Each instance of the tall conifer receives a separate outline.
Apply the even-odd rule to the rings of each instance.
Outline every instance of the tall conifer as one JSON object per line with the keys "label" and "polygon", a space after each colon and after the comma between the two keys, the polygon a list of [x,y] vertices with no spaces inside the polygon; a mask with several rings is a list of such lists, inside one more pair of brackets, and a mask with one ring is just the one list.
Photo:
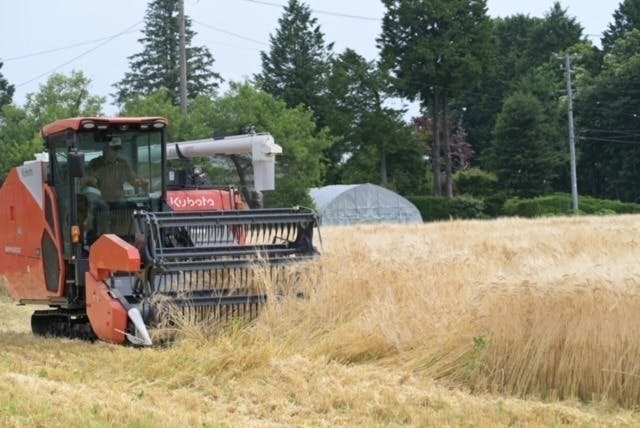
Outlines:
{"label": "tall conifer", "polygon": [[[179,104],[179,88],[180,84],[179,61],[179,3],[174,0],[154,0],[149,3],[146,13],[143,37],[138,40],[144,47],[143,51],[129,57],[130,69],[121,81],[114,85],[116,89],[115,97],[118,104],[123,104],[128,99],[137,95],[147,95],[163,87],[168,90],[175,104]],[[191,28],[191,20],[185,16],[185,30],[187,69],[187,94],[189,99],[193,99],[200,94],[210,94],[216,89],[221,79],[219,74],[212,70],[214,59],[206,46],[192,47],[191,43],[195,33]]]}
{"label": "tall conifer", "polygon": [[624,0],[614,12],[613,16],[614,22],[609,24],[607,30],[603,33],[602,42],[602,47],[605,52],[609,52],[612,48],[616,40],[624,36],[626,32],[634,29],[640,29],[640,0]]}
{"label": "tall conifer", "polygon": [[312,17],[310,7],[298,0],[290,0],[279,20],[279,26],[275,34],[270,36],[270,52],[261,52],[262,64],[262,73],[255,77],[265,91],[282,100],[290,107],[295,107],[302,104],[312,110],[320,126],[326,125],[323,120],[324,103],[322,98],[326,95],[327,85],[327,79],[330,68],[329,59],[331,55],[332,44],[325,44],[324,37],[316,18]]}

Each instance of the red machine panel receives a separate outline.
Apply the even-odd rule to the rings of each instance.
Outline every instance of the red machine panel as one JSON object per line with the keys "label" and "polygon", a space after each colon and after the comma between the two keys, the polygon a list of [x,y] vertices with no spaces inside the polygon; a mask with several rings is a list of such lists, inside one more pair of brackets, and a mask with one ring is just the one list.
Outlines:
{"label": "red machine panel", "polygon": [[45,173],[46,163],[40,162],[30,162],[11,171],[0,190],[0,199],[3,203],[0,207],[0,270],[7,278],[7,288],[12,297],[17,300],[45,300],[63,295],[65,268],[61,254],[57,210],[57,206],[52,190],[41,180]]}
{"label": "red machine panel", "polygon": [[126,310],[119,301],[111,296],[109,292],[109,288],[101,281],[96,279],[89,271],[85,274],[86,286],[86,301],[87,313],[93,330],[100,339],[112,343],[123,343],[126,341],[124,332],[127,327],[128,319]]}

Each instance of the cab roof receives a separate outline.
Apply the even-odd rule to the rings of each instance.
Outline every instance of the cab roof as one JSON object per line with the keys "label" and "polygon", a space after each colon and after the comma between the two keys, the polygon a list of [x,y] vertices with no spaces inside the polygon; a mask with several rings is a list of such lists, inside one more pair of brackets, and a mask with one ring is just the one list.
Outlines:
{"label": "cab roof", "polygon": [[123,125],[127,124],[132,125],[136,125],[148,122],[163,122],[166,127],[169,123],[168,119],[161,117],[75,117],[77,118],[62,119],[54,122],[43,127],[41,131],[41,136],[45,138],[51,135],[67,130],[76,131],[80,130],[83,122],[90,121],[98,123],[106,123],[112,125]]}

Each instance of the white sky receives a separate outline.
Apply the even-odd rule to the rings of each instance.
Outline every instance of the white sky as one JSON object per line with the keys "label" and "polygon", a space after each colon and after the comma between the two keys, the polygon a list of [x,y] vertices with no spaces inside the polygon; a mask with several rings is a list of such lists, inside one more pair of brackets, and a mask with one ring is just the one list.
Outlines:
{"label": "white sky", "polygon": [[[142,50],[137,40],[141,35],[147,0],[140,0],[0,0],[0,61],[5,62],[0,72],[16,87],[14,102],[23,105],[27,93],[36,92],[52,72],[70,73],[73,69],[83,71],[92,81],[91,90],[94,94],[107,96],[113,92],[112,84],[120,80],[128,69],[127,57]],[[285,4],[287,0],[185,0],[186,14],[194,21],[192,27],[197,33],[193,45],[207,45],[215,59],[214,69],[226,80],[241,80],[261,71],[259,51],[268,50],[269,34],[274,34],[283,8],[268,4]],[[370,60],[377,57],[376,39],[380,32],[380,21],[375,19],[358,19],[322,13],[327,12],[381,19],[385,9],[379,0],[307,0],[319,22],[328,42],[335,42],[335,51],[340,52],[349,46]],[[613,11],[619,7],[619,0],[560,0],[561,5],[584,27],[584,34],[598,44],[600,35],[612,20]],[[489,14],[494,17],[520,13],[541,17],[553,6],[554,0],[488,0]],[[115,114],[115,106],[106,106],[106,113]]]}

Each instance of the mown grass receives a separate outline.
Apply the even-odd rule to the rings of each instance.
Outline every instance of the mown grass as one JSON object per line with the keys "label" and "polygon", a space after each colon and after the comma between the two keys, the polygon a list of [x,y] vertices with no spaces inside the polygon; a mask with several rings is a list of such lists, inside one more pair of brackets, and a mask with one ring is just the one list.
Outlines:
{"label": "mown grass", "polygon": [[640,339],[636,333],[640,318],[638,249],[640,216],[529,220],[512,219],[405,226],[369,226],[323,229],[324,253],[319,265],[311,267],[301,288],[306,298],[289,297],[270,305],[255,322],[218,328],[184,325],[180,336],[171,346],[142,349],[76,341],[33,337],[29,331],[30,308],[13,306],[5,296],[0,303],[0,426],[332,426],[603,426],[631,426],[640,424],[636,410],[640,402]]}

